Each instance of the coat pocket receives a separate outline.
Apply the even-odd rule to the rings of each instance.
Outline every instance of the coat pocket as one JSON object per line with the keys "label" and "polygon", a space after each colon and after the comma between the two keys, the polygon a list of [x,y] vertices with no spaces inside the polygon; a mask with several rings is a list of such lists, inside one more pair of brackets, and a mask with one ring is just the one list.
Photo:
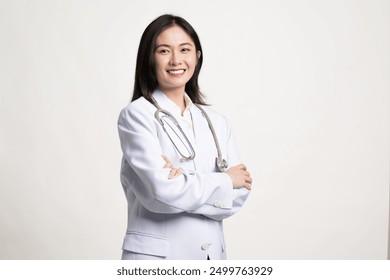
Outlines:
{"label": "coat pocket", "polygon": [[122,249],[125,250],[137,253],[144,254],[159,256],[164,257],[168,256],[169,252],[170,242],[169,244],[169,239],[164,237],[151,235],[143,233],[135,232],[128,232],[125,237],[123,244]]}

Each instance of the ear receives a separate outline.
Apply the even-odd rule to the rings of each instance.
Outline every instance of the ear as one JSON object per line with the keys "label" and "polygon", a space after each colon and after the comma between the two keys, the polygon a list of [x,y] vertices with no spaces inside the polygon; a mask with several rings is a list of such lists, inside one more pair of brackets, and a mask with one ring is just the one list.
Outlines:
{"label": "ear", "polygon": [[201,51],[198,50],[197,53],[197,59],[200,59],[201,55]]}

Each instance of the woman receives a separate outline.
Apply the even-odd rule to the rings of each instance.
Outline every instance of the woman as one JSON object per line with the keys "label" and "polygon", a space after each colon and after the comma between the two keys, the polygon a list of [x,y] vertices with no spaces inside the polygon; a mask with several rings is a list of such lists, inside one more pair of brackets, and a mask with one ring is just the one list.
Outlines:
{"label": "woman", "polygon": [[[222,220],[230,216],[240,209],[248,196],[252,180],[244,164],[240,164],[234,140],[225,118],[206,106],[198,87],[198,77],[202,64],[202,49],[197,35],[191,25],[182,18],[170,15],[163,15],[152,22],[143,33],[138,51],[133,98],[131,103],[121,111],[118,123],[119,133],[123,155],[121,171],[121,180],[128,202],[128,226],[123,245],[122,259],[226,259]],[[216,165],[217,146],[220,146],[221,154]],[[215,131],[215,139],[210,125]],[[157,112],[157,107],[163,110]]]}

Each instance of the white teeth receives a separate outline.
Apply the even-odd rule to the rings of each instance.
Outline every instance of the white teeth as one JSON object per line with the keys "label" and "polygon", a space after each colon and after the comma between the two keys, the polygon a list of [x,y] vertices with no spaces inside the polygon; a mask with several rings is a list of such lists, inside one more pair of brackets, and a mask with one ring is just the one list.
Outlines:
{"label": "white teeth", "polygon": [[169,70],[168,72],[171,74],[180,74],[184,73],[184,69],[180,69],[182,70]]}

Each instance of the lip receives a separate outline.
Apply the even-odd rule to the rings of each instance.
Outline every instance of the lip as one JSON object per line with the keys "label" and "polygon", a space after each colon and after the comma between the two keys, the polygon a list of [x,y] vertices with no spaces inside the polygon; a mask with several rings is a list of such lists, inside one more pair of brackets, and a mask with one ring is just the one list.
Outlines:
{"label": "lip", "polygon": [[169,69],[166,71],[168,74],[176,76],[184,74],[186,71],[186,69],[180,68],[178,69]]}

